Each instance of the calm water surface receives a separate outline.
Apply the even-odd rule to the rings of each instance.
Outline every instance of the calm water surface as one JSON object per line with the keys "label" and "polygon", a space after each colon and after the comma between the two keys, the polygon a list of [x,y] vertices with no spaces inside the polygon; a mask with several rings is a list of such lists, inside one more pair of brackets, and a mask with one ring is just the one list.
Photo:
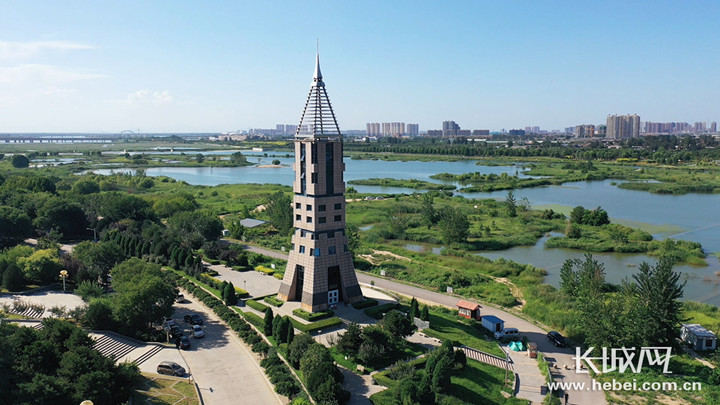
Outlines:
{"label": "calm water surface", "polygon": [[[513,191],[517,198],[527,197],[535,208],[552,207],[572,207],[580,205],[590,209],[601,205],[614,221],[633,221],[657,226],[654,236],[659,238],[670,237],[700,242],[708,253],[720,252],[720,194],[657,195],[638,191],[620,189],[610,180],[600,181],[568,183],[561,186],[547,186]],[[294,157],[285,157],[285,152],[266,151],[269,156],[248,156],[248,160],[259,165],[269,165],[275,159],[279,159],[283,167],[185,168],[181,167],[150,168],[145,171],[150,176],[166,176],[195,185],[209,185],[247,183],[261,183],[291,185],[293,180],[292,164]],[[440,183],[444,182],[431,179],[431,175],[443,172],[457,174],[473,172],[518,175],[523,176],[523,166],[477,166],[474,161],[441,162],[352,160],[346,157],[345,180],[380,178],[415,179]],[[583,258],[583,252],[563,249],[545,249],[543,237],[535,246],[514,248],[503,251],[481,254],[492,259],[501,257],[521,263],[531,264],[548,270],[547,283],[557,286],[559,282],[559,269],[566,258]],[[720,262],[716,256],[708,256],[709,267],[677,266],[687,281],[685,298],[720,305]],[[638,254],[593,254],[597,259],[604,263],[608,281],[617,283],[637,270],[637,265],[643,261],[654,263],[653,259]],[[403,188],[368,186],[353,186],[358,192],[387,194],[412,193],[418,190]],[[504,199],[507,192],[457,193],[468,198],[485,198]],[[112,170],[104,169],[95,172],[107,175]],[[114,171],[131,171],[123,168]]]}

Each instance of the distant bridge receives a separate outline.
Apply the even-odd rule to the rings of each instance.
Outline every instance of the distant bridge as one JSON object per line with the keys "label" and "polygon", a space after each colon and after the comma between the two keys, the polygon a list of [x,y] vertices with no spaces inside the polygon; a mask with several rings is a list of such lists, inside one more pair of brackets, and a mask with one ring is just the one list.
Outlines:
{"label": "distant bridge", "polygon": [[108,136],[104,137],[98,136],[47,136],[25,135],[0,135],[0,143],[10,144],[13,143],[17,144],[20,143],[105,143],[113,141],[115,139],[119,138],[119,136]]}

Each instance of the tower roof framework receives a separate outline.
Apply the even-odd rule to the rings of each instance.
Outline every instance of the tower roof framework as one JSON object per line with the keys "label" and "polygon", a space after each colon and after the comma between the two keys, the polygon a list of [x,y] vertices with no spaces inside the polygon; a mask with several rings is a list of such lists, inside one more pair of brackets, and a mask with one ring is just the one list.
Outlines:
{"label": "tower roof framework", "polygon": [[323,81],[319,63],[319,53],[316,57],[316,62],[313,80],[305,106],[296,133],[296,138],[317,138],[340,137],[342,136]]}

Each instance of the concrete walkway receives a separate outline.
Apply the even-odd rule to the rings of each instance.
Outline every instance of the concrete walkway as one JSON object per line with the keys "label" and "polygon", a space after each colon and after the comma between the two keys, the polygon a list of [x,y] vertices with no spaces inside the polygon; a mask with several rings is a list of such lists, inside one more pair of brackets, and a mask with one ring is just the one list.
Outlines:
{"label": "concrete walkway", "polygon": [[510,350],[509,346],[505,345],[501,348],[507,353],[509,358],[512,363],[515,374],[518,381],[516,385],[517,389],[515,394],[519,398],[530,400],[533,403],[542,403],[544,397],[541,393],[541,386],[547,384],[544,376],[540,373],[538,365],[538,360],[529,357],[526,351],[517,352]]}

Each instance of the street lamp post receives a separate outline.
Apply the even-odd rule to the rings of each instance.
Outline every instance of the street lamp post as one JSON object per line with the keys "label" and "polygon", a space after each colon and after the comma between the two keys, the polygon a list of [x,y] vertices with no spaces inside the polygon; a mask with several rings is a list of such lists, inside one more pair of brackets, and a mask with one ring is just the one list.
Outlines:
{"label": "street lamp post", "polygon": [[66,288],[66,283],[65,281],[68,276],[68,274],[67,270],[61,270],[60,273],[60,277],[62,278],[63,284],[63,291],[65,294]]}

